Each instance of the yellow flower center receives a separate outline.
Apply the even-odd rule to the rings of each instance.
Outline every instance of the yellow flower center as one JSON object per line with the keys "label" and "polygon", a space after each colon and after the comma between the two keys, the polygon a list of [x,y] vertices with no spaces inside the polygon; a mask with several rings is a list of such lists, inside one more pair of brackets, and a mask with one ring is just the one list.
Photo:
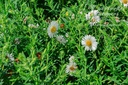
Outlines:
{"label": "yellow flower center", "polygon": [[122,2],[123,4],[127,4],[128,2],[128,0],[122,0]]}
{"label": "yellow flower center", "polygon": [[73,67],[72,65],[69,69],[72,71],[76,70],[75,69],[74,65]]}
{"label": "yellow flower center", "polygon": [[94,14],[92,13],[94,12],[90,13],[91,18]]}
{"label": "yellow flower center", "polygon": [[94,18],[92,18],[92,22],[96,22],[96,19]]}
{"label": "yellow flower center", "polygon": [[92,46],[92,41],[90,40],[86,40],[86,42],[85,42],[87,46],[90,46],[88,47]]}
{"label": "yellow flower center", "polygon": [[51,27],[51,31],[52,33],[56,32],[56,27],[54,26]]}
{"label": "yellow flower center", "polygon": [[66,12],[66,16],[70,15],[68,14],[70,13]]}

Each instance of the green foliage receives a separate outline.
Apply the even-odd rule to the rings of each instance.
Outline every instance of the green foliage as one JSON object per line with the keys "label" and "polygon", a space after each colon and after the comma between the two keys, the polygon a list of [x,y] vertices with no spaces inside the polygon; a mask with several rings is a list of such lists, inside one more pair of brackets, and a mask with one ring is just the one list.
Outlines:
{"label": "green foliage", "polygon": [[[124,7],[118,0],[109,1],[103,0],[104,1],[98,0],[66,0],[68,1],[62,0],[57,1],[51,0],[28,0],[30,1],[22,0],[1,0],[0,3],[0,85],[52,85],[50,84],[57,85],[61,85],[59,84],[68,85],[127,85],[128,83],[128,22],[128,8]],[[59,24],[58,34],[63,36],[69,41],[63,45],[54,38],[49,38],[47,33],[47,29],[49,24],[53,20],[57,20]],[[89,34],[95,36],[98,43],[97,50],[95,51],[85,51],[84,47],[81,45],[81,41],[84,36]],[[85,15],[92,10],[99,10],[99,14],[101,18],[100,22],[93,26],[90,26],[89,21],[85,19]],[[75,55],[75,61],[78,67],[74,75],[72,76],[66,73],[66,67],[69,62],[70,55]],[[14,61],[10,61],[7,54],[11,54],[12,53],[14,57]],[[116,22],[115,17],[119,17],[120,22]],[[66,38],[66,32],[69,35]],[[65,26],[61,27],[62,23]]]}

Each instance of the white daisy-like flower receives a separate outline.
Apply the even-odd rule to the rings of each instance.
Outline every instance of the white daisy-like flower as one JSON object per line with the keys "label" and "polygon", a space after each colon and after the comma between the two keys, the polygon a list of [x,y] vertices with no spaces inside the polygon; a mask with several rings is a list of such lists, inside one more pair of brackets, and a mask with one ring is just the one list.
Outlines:
{"label": "white daisy-like flower", "polygon": [[92,17],[90,21],[90,25],[92,26],[99,22],[100,22],[100,17],[99,16],[95,16],[93,17]]}
{"label": "white daisy-like flower", "polygon": [[70,56],[69,60],[70,64],[72,62],[74,62],[74,56]]}
{"label": "white daisy-like flower", "polygon": [[57,42],[58,40],[61,44],[65,44],[67,41],[64,37],[63,35],[58,35],[56,36]]}
{"label": "white daisy-like flower", "polygon": [[11,53],[12,54],[7,54],[7,56],[9,59],[9,60],[13,62],[14,60],[13,54]]}
{"label": "white daisy-like flower", "polygon": [[49,26],[47,30],[49,37],[52,38],[57,34],[58,26],[59,26],[57,21],[52,21]]}
{"label": "white daisy-like flower", "polygon": [[75,62],[73,62],[69,63],[66,67],[66,73],[67,73],[72,76],[72,74],[76,72],[77,66]]}
{"label": "white daisy-like flower", "polygon": [[128,0],[120,0],[121,3],[126,7],[128,7]]}
{"label": "white daisy-like flower", "polygon": [[100,21],[100,17],[98,16],[99,12],[98,10],[93,10],[87,14],[86,15],[86,20],[89,20],[91,26],[92,26],[94,25]]}
{"label": "white daisy-like flower", "polygon": [[97,48],[98,43],[96,41],[95,37],[94,37],[90,35],[85,35],[82,39],[81,43],[85,48],[85,50],[89,51],[93,50],[91,51],[95,51]]}
{"label": "white daisy-like flower", "polygon": [[87,20],[91,19],[91,17],[97,16],[99,12],[98,10],[92,10],[92,11],[85,15]]}

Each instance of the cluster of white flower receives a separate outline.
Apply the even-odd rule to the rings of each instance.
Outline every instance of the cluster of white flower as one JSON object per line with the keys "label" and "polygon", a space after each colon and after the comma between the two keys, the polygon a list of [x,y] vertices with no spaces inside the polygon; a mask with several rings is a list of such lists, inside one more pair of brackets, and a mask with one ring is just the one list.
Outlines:
{"label": "cluster of white flower", "polygon": [[35,24],[29,24],[28,27],[31,28],[38,28],[39,26],[39,24],[33,25]]}
{"label": "cluster of white flower", "polygon": [[100,21],[100,17],[98,16],[99,12],[98,10],[92,10],[92,11],[85,15],[87,21],[88,19],[89,21],[91,26],[92,26],[99,22]]}
{"label": "cluster of white flower", "polygon": [[75,74],[77,67],[77,65],[74,61],[74,56],[70,56],[69,61],[69,63],[66,67],[66,73],[67,73],[72,76],[74,72]]}
{"label": "cluster of white flower", "polygon": [[[67,41],[63,35],[56,35],[58,34],[58,30],[59,26],[57,21],[52,21],[49,25],[47,31],[49,37],[51,38],[56,37],[56,40],[60,42],[61,44],[65,44]],[[96,41],[95,37],[94,37],[90,35],[86,35],[82,38],[81,43],[85,48],[86,51],[95,51],[97,48],[98,43]],[[70,56],[69,61],[69,63],[66,67],[66,73],[67,73],[72,76],[74,72],[75,74],[77,67],[77,65],[74,61],[74,56]],[[92,25],[93,25],[98,22],[99,22],[100,19],[98,15],[97,17],[98,13],[98,10],[94,10],[92,11],[87,14],[86,15],[86,19],[89,20],[91,19],[93,21],[89,23]],[[65,36],[68,37],[68,35],[66,32]]]}
{"label": "cluster of white flower", "polygon": [[[90,51],[95,51],[97,49],[97,45],[98,43],[96,41],[95,37],[94,37],[90,35],[85,35],[82,39],[81,43],[85,48],[85,50]],[[77,67],[77,65],[74,61],[75,57],[74,59],[74,56],[70,56],[69,61],[69,63],[66,67],[66,73],[67,73],[72,76],[74,72],[75,74]]]}
{"label": "cluster of white flower", "polygon": [[67,41],[64,37],[63,35],[57,35],[59,26],[57,21],[52,21],[49,26],[47,30],[47,32],[50,38],[56,37],[57,41],[58,41],[62,44],[65,44]]}

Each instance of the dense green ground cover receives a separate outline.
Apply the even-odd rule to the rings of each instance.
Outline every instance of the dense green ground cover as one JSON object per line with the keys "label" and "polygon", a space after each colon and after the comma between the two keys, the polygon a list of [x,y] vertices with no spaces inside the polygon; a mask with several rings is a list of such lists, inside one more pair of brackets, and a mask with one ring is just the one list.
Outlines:
{"label": "dense green ground cover", "polygon": [[[108,0],[103,1],[93,0],[66,0],[68,1],[61,0],[57,1],[51,0],[44,0],[40,1],[32,0],[28,1],[24,0],[0,0],[0,85],[58,85],[62,84],[63,85],[127,85],[128,83],[128,8],[126,7],[117,0]],[[96,51],[89,51],[85,50],[85,47],[81,44],[82,38],[86,35],[91,35],[95,38],[97,43],[98,43]],[[64,39],[66,39],[66,42],[61,41],[56,39],[56,37],[50,38],[47,30],[51,21],[55,21],[59,24],[58,31],[57,35],[63,35]],[[93,10],[97,10],[99,11],[98,15],[101,19],[94,25],[90,26],[90,21],[86,19],[86,14]],[[69,64],[69,60],[70,56],[74,56],[74,62],[76,63],[77,67],[71,76],[70,73],[66,73],[66,69],[68,64]]]}

